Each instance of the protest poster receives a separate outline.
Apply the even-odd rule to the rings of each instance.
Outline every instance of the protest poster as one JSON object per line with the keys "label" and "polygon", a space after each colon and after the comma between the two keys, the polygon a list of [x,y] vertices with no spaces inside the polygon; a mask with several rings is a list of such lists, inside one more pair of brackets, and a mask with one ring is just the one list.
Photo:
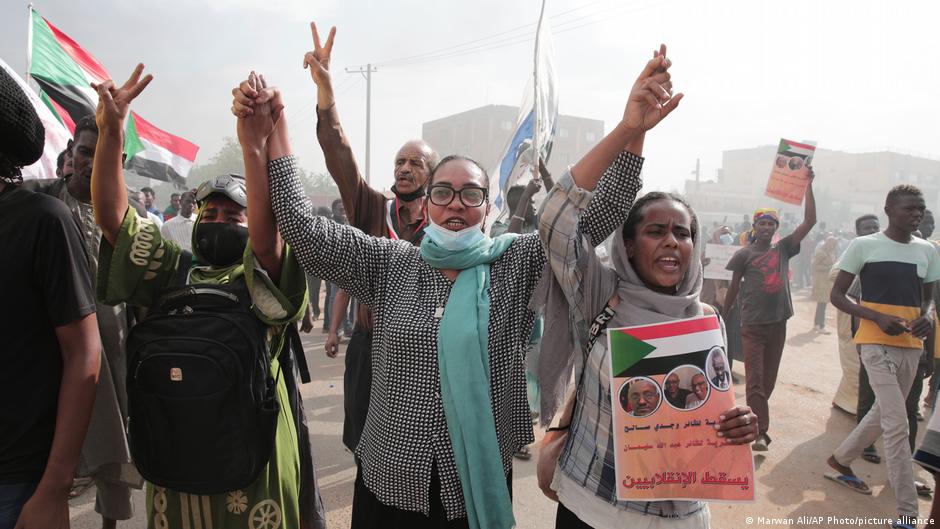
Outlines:
{"label": "protest poster", "polygon": [[752,501],[755,496],[753,460],[750,445],[731,445],[717,435],[716,425],[721,413],[733,407],[735,402],[724,342],[717,316],[709,315],[657,324],[613,329],[608,330],[617,499],[649,501],[669,500]]}
{"label": "protest poster", "polygon": [[704,268],[704,279],[728,280],[732,279],[733,272],[726,269],[728,262],[735,253],[743,247],[735,245],[727,245],[709,244],[706,248],[706,258],[708,263]]}
{"label": "protest poster", "polygon": [[816,146],[809,143],[799,143],[781,138],[765,193],[769,197],[791,204],[798,205],[802,204],[809,178],[808,179],[809,170],[807,166],[811,166]]}

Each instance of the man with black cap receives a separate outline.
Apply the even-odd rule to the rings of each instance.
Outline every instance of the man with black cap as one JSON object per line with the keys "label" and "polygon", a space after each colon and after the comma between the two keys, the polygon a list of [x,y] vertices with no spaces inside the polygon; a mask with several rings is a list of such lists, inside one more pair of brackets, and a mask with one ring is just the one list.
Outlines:
{"label": "man with black cap", "polygon": [[25,94],[11,77],[0,68],[0,267],[6,278],[0,282],[0,337],[0,403],[0,529],[61,527],[68,525],[68,495],[92,410],[100,365],[100,349],[93,291],[82,235],[68,208],[62,202],[21,188],[21,168],[38,160],[44,148],[44,128]]}
{"label": "man with black cap", "polygon": [[[315,24],[311,24],[315,49],[305,55],[304,63],[317,87],[317,135],[328,170],[338,186],[350,224],[370,235],[404,240],[419,246],[424,235],[425,217],[425,185],[431,171],[438,161],[438,154],[424,141],[414,140],[405,143],[396,154],[394,166],[393,200],[372,188],[361,176],[350,145],[339,120],[329,69],[329,64],[335,31],[333,27],[326,42],[322,47]],[[345,412],[343,442],[348,448],[354,452],[364,426],[370,398],[372,317],[369,308],[360,303],[354,331],[346,350],[344,384],[344,406]],[[344,311],[348,296],[341,294],[338,302],[331,310]],[[335,340],[329,338],[327,355],[336,355]]]}
{"label": "man with black cap", "polygon": [[[211,179],[196,190],[197,215],[192,237],[193,254],[184,251],[175,243],[162,237],[157,224],[128,207],[122,167],[123,130],[131,101],[150,83],[151,76],[142,77],[143,65],[138,65],[128,81],[119,88],[111,79],[96,87],[99,97],[96,118],[100,131],[92,181],[95,218],[103,231],[97,293],[104,303],[124,303],[154,309],[169,290],[182,285],[237,286],[238,296],[250,296],[252,314],[267,325],[265,346],[272,360],[271,371],[279,373],[273,384],[279,405],[273,444],[266,466],[251,484],[228,493],[193,494],[147,483],[147,517],[157,527],[245,527],[248,518],[277,519],[281,527],[324,527],[323,511],[315,479],[308,432],[293,361],[303,352],[294,348],[291,355],[280,353],[293,342],[286,335],[308,306],[305,275],[275,227],[266,186],[259,178],[254,180],[262,189],[238,175],[226,174]],[[251,133],[239,124],[238,133],[248,170],[265,170],[269,152],[249,142]],[[179,458],[190,457],[194,442],[181,442],[174,436],[171,451],[179,451]],[[186,432],[190,424],[174,424],[174,431]],[[267,145],[268,151],[277,151],[279,143],[272,139]],[[180,369],[177,380],[184,380],[185,373]]]}

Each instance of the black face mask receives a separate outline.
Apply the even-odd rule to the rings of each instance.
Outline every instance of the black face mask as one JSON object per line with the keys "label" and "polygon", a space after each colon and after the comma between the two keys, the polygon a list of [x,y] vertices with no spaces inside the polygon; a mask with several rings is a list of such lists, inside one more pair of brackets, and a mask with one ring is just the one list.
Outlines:
{"label": "black face mask", "polygon": [[416,190],[412,192],[407,194],[401,193],[397,190],[395,184],[391,188],[392,193],[400,200],[404,202],[410,202],[422,197],[425,196],[425,190],[424,186],[419,186]]}
{"label": "black face mask", "polygon": [[241,261],[248,241],[248,227],[234,224],[214,222],[212,223],[200,223],[196,224],[194,236],[195,250],[197,256],[213,266],[220,267],[225,267],[233,265]]}

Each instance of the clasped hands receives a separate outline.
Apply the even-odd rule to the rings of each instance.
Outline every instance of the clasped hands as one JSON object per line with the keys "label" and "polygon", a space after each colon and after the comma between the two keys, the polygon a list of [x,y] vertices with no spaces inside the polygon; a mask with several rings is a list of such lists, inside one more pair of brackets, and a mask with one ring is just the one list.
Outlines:
{"label": "clasped hands", "polygon": [[266,147],[268,140],[277,129],[283,114],[284,105],[280,90],[275,87],[269,87],[263,75],[259,75],[252,71],[246,80],[242,81],[238,86],[232,89],[233,101],[231,111],[237,118],[237,135],[242,148],[246,150],[263,151]]}

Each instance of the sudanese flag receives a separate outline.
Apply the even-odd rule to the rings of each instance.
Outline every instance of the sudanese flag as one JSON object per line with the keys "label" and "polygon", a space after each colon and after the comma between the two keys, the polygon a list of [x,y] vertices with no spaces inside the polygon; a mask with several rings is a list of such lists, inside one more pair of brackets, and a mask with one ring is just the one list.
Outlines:
{"label": "sudanese flag", "polygon": [[[40,87],[40,98],[67,129],[74,135],[75,125],[81,118],[94,114],[98,99],[97,94],[90,84],[102,82],[112,77],[98,60],[71,38],[32,9],[31,17],[29,74]],[[132,112],[127,124],[124,149],[127,155],[125,167],[144,177],[182,184],[194,162],[199,147],[184,139],[170,134],[156,127]]]}

